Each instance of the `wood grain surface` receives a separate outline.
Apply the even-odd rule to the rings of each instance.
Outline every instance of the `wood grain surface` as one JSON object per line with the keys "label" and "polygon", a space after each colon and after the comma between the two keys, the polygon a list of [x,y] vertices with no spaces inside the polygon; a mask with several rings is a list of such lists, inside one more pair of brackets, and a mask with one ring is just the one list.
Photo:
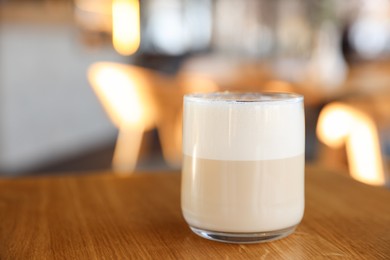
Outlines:
{"label": "wood grain surface", "polygon": [[194,235],[187,226],[181,214],[180,203],[180,177],[179,173],[149,174],[140,173],[127,177],[120,177],[108,172],[104,173],[93,173],[83,176],[71,175],[56,177],[41,177],[0,180],[0,259],[390,259],[390,191],[383,188],[377,188],[358,183],[340,174],[336,174],[314,166],[307,166],[306,171],[306,206],[304,219],[294,234],[286,238],[268,243],[246,245],[226,244],[207,240]]}

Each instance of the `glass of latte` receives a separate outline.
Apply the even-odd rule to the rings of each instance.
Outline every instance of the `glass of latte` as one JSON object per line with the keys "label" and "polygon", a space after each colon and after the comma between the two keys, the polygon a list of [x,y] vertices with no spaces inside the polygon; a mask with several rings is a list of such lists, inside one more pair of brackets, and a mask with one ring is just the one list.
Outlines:
{"label": "glass of latte", "polygon": [[219,92],[221,93],[191,94],[184,96],[183,129],[183,160],[181,194],[181,204],[183,216],[193,232],[205,238],[218,241],[234,243],[254,243],[279,239],[292,233],[300,222],[304,212],[304,158],[305,136],[303,96],[289,93],[247,93]]}

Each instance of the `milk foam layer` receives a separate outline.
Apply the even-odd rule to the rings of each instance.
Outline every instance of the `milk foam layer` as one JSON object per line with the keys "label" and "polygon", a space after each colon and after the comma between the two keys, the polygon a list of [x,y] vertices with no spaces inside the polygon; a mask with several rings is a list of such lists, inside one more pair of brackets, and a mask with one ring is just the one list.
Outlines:
{"label": "milk foam layer", "polygon": [[233,100],[226,101],[205,99],[201,100],[186,97],[184,102],[183,143],[183,153],[193,157],[217,160],[265,160],[278,159],[295,156],[304,153],[304,121],[303,102],[279,99],[274,100],[238,102]]}

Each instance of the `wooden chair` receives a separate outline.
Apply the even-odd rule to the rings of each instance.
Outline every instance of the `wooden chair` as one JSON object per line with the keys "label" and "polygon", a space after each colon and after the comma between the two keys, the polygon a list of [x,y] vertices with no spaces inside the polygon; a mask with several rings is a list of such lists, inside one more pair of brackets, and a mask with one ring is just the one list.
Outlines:
{"label": "wooden chair", "polygon": [[[332,102],[326,105],[322,110],[320,114],[317,126],[317,135],[320,140],[335,152],[341,147],[345,147],[347,165],[351,176],[360,181],[373,185],[388,185],[390,180],[389,171],[384,146],[390,139],[389,131],[390,127],[390,91],[381,91],[379,92],[360,92],[360,94],[351,95],[336,102]],[[340,164],[337,160],[342,160],[342,157],[332,156],[333,163]],[[328,152],[328,159],[332,152]]]}

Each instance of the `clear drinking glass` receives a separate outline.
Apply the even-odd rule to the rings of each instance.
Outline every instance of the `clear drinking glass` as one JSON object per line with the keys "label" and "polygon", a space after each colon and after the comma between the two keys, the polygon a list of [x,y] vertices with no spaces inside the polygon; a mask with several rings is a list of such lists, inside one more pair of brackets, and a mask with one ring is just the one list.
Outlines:
{"label": "clear drinking glass", "polygon": [[292,233],[303,217],[304,207],[304,157],[305,137],[303,97],[297,94],[281,93],[246,93],[222,92],[221,93],[193,94],[184,96],[183,133],[183,158],[181,201],[183,215],[193,232],[207,239],[233,243],[253,243],[272,240],[284,237]]}

